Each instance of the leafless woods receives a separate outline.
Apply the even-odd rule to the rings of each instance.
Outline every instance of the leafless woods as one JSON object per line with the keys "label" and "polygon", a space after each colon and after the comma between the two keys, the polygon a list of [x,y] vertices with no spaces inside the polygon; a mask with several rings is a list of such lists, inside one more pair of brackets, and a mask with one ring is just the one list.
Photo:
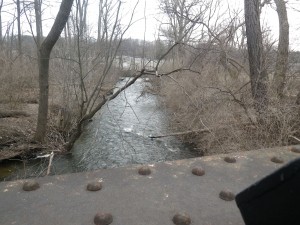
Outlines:
{"label": "leafless woods", "polygon": [[[234,7],[229,1],[217,0],[159,0],[157,6],[157,15],[158,26],[154,41],[139,40],[128,38],[129,29],[141,18],[136,18],[137,8],[143,2],[136,1],[129,11],[121,0],[97,0],[97,22],[93,23],[89,19],[89,14],[92,3],[88,0],[63,0],[49,35],[45,33],[49,17],[44,12],[47,7],[51,7],[51,1],[41,0],[22,1],[24,0],[9,1],[1,0],[0,5],[0,38],[1,50],[0,54],[1,104],[8,103],[15,106],[25,102],[39,103],[40,108],[36,122],[35,141],[47,142],[54,140],[70,148],[81,132],[83,126],[104,105],[139,78],[145,75],[150,76],[153,88],[160,96],[161,104],[170,109],[170,126],[173,130],[189,134],[182,137],[186,140],[195,143],[207,155],[212,147],[221,151],[257,148],[294,143],[299,141],[299,105],[296,100],[299,90],[299,70],[300,56],[298,51],[289,51],[289,29],[288,12],[289,2],[278,0],[271,1],[245,0],[242,7]],[[271,32],[261,22],[261,12],[267,7],[277,10],[280,35],[274,38]],[[111,92],[120,76],[130,76],[134,78],[118,92]],[[12,13],[9,21],[3,22],[3,16],[7,18],[8,8]],[[208,129],[205,135],[190,131]]]}

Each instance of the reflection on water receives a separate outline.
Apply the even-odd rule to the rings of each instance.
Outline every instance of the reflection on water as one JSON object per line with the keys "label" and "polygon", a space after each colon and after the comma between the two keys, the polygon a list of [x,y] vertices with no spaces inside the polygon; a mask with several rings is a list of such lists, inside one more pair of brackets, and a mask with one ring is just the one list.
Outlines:
{"label": "reflection on water", "polygon": [[[128,164],[140,164],[195,157],[198,156],[186,146],[181,143],[174,137],[165,138],[160,140],[156,139],[152,140],[149,136],[159,134],[169,133],[167,122],[167,114],[164,109],[160,107],[157,97],[150,94],[141,95],[145,85],[151,85],[142,79],[138,79],[134,84],[123,92],[116,98],[103,107],[94,118],[85,128],[81,136],[76,142],[70,156],[62,156],[54,158],[52,173],[58,174],[122,166]],[[27,162],[25,166],[26,170],[27,176],[39,176],[41,172],[47,170],[48,163],[47,159],[37,161]],[[119,88],[128,82],[130,78],[126,78],[118,83]],[[24,171],[18,171],[15,177],[24,176]]]}

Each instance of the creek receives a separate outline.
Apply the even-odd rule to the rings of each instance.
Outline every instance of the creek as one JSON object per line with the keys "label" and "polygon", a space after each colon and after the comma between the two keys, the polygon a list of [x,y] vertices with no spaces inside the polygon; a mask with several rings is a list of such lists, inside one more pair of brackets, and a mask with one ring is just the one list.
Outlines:
{"label": "creek", "polygon": [[[169,133],[171,133],[168,124],[168,113],[164,107],[161,107],[159,99],[156,95],[144,93],[145,85],[151,85],[147,78],[140,78],[131,86],[124,91],[116,98],[104,106],[85,127],[82,134],[75,144],[72,150],[72,154],[61,156],[55,156],[53,162],[51,169],[51,174],[59,174],[88,171],[104,168],[118,167],[133,164],[142,164],[190,158],[199,156],[195,150],[190,146],[182,143],[174,137],[170,137],[161,139],[152,139],[148,136]],[[42,176],[47,170],[49,158],[41,158],[43,159],[29,160],[25,162],[13,161],[5,162],[0,168],[0,180],[8,180],[40,176]],[[116,89],[123,86],[131,78],[124,78],[117,83]]]}

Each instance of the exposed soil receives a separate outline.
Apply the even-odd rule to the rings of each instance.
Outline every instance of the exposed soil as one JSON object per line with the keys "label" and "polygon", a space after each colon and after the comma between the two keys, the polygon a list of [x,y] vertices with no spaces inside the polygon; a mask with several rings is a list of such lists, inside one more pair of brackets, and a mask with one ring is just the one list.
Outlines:
{"label": "exposed soil", "polygon": [[45,148],[37,144],[32,143],[32,138],[35,130],[37,114],[38,106],[37,104],[31,104],[23,103],[18,105],[17,109],[10,104],[5,104],[1,103],[0,106],[0,160],[12,158],[19,156],[22,157],[28,157],[28,155],[40,151]]}

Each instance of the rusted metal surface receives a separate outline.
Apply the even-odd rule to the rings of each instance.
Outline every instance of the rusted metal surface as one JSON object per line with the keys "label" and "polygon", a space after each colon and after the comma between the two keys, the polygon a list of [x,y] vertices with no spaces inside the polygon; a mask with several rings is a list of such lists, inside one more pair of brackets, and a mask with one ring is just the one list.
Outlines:
{"label": "rusted metal surface", "polygon": [[[29,192],[22,189],[25,179],[12,182],[0,182],[0,225],[7,225],[15,224],[32,225],[40,224],[47,225],[59,224],[70,225],[81,225],[94,224],[94,218],[96,214],[107,213],[111,214],[113,218],[112,224],[117,225],[172,225],[176,214],[188,215],[191,220],[191,224],[200,225],[235,225],[244,224],[235,202],[222,200],[219,195],[223,191],[229,191],[236,194],[256,181],[272,172],[291,160],[298,158],[300,154],[291,151],[291,147],[279,148],[238,153],[227,155],[236,159],[236,163],[228,163],[224,161],[225,155],[214,156],[148,165],[151,170],[150,174],[142,175],[138,173],[140,166],[133,166],[124,168],[106,169],[90,172],[47,177],[36,179],[41,188]],[[102,188],[97,191],[87,191],[88,182],[102,181]],[[197,176],[192,173],[193,168],[202,168],[206,173],[201,176]],[[270,160],[274,157],[278,157],[283,160],[283,164],[275,163]]]}

